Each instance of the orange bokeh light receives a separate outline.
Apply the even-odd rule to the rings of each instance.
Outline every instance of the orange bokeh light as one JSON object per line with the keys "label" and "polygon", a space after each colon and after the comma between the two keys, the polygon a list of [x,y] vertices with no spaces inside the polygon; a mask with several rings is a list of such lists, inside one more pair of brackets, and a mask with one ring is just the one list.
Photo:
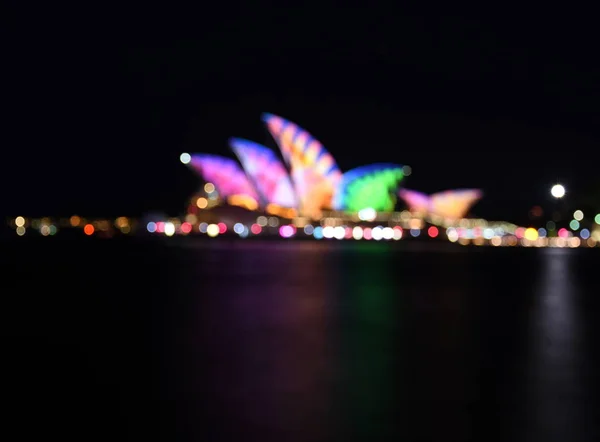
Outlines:
{"label": "orange bokeh light", "polygon": [[93,234],[95,230],[93,225],[89,224],[86,224],[83,230],[84,230],[84,233],[89,236]]}

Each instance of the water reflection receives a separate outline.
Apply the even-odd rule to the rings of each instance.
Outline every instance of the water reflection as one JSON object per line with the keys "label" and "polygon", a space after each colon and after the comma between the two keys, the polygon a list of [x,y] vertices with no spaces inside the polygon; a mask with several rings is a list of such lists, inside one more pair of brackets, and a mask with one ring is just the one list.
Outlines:
{"label": "water reflection", "polygon": [[577,272],[573,265],[574,251],[561,249],[546,249],[541,253],[539,265],[539,278],[531,314],[527,373],[529,382],[526,399],[527,421],[528,431],[523,440],[566,441],[589,440],[590,434],[584,435],[588,416],[586,414],[592,402],[586,379],[586,337],[583,332],[582,297],[580,282],[576,277]]}
{"label": "water reflection", "polygon": [[[400,244],[323,242],[319,243],[230,243],[215,240],[196,247],[124,245],[120,242],[70,248],[60,242],[53,247],[14,250],[17,262],[26,264],[29,256],[42,256],[43,268],[19,264],[16,272],[6,271],[5,292],[19,286],[19,293],[5,297],[3,331],[9,333],[5,353],[9,409],[6,421],[16,433],[28,429],[33,421],[80,437],[85,432],[103,430],[102,434],[127,434],[132,439],[227,441],[396,440],[408,441],[519,440],[569,441],[600,440],[598,393],[600,347],[596,344],[599,305],[597,250],[565,250],[458,248],[442,251],[411,249]],[[81,256],[66,268],[59,257],[67,247],[65,257]],[[58,396],[72,400],[66,408],[50,403]],[[113,262],[139,263],[114,269]]]}
{"label": "water reflection", "polygon": [[402,376],[401,364],[397,364],[397,347],[404,337],[394,331],[407,314],[399,310],[403,293],[391,283],[392,268],[380,254],[369,254],[368,248],[360,248],[355,253],[349,252],[338,256],[334,268],[334,277],[337,282],[339,351],[336,364],[338,400],[338,424],[344,440],[373,440],[390,433],[393,426],[402,425],[402,415],[393,405],[397,400],[396,391],[403,395],[402,388],[396,388],[396,378]]}
{"label": "water reflection", "polygon": [[311,254],[311,259],[302,259],[302,254],[272,253],[255,254],[248,250],[242,250],[237,255],[213,255],[213,265],[222,265],[231,270],[225,277],[235,282],[235,289],[216,294],[218,287],[233,287],[230,283],[211,278],[211,287],[215,292],[208,310],[201,313],[205,321],[198,336],[211,336],[207,344],[212,349],[198,364],[208,362],[214,365],[211,376],[212,384],[209,395],[215,418],[227,422],[219,431],[219,437],[236,437],[247,440],[307,441],[321,440],[326,436],[330,396],[330,365],[327,344],[327,305],[330,294],[327,275],[326,254]]}
{"label": "water reflection", "polygon": [[[591,321],[582,317],[583,280],[572,264],[572,250],[529,250],[518,254],[486,253],[407,253],[381,244],[294,243],[271,245],[252,244],[239,246],[212,245],[200,255],[190,254],[185,286],[193,286],[189,319],[194,329],[185,345],[193,354],[192,364],[183,357],[176,363],[193,367],[181,384],[180,394],[191,401],[182,407],[195,439],[283,441],[338,440],[379,440],[391,437],[409,440],[577,440],[588,421],[590,373],[584,366],[593,351],[580,324]],[[518,264],[506,278],[497,272],[514,259]],[[207,419],[199,424],[198,415]]]}

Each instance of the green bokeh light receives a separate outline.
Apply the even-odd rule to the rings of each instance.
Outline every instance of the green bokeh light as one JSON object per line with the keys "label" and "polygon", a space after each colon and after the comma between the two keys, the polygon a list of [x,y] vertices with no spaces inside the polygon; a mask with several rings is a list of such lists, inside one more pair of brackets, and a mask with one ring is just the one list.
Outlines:
{"label": "green bokeh light", "polygon": [[569,225],[572,230],[578,230],[580,226],[580,222],[574,219],[572,219]]}

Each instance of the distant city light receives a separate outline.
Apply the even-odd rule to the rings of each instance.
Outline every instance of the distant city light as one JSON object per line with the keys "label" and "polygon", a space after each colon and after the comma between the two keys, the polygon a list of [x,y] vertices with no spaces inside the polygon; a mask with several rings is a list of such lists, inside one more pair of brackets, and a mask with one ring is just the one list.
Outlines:
{"label": "distant city light", "polygon": [[334,234],[334,227],[332,226],[325,226],[322,231],[322,236],[325,238],[329,239],[333,238]]}
{"label": "distant city light", "polygon": [[91,224],[86,224],[84,227],[84,233],[89,236],[93,234],[95,230],[94,226]]}
{"label": "distant city light", "polygon": [[210,194],[215,191],[215,187],[213,183],[207,182],[204,186],[204,191],[208,194]]}
{"label": "distant city light", "polygon": [[411,166],[405,165],[402,169],[404,176],[410,176],[412,172],[412,170]]}
{"label": "distant city light", "polygon": [[323,227],[319,226],[316,226],[313,232],[313,237],[318,240],[323,238],[324,236],[323,231]]}
{"label": "distant city light", "polygon": [[377,214],[374,208],[364,208],[359,211],[358,214],[359,219],[363,221],[372,221],[376,219]]}
{"label": "distant city light", "polygon": [[166,222],[164,226],[164,231],[165,235],[169,236],[173,236],[175,233],[175,225],[171,222]]}
{"label": "distant city light", "polygon": [[387,240],[391,240],[394,236],[394,231],[392,228],[388,227],[384,227],[383,230],[382,235],[383,233],[383,239]]}
{"label": "distant city light", "polygon": [[574,219],[572,220],[571,220],[569,225],[572,230],[578,230],[580,226],[580,222]]}
{"label": "distant city light", "polygon": [[185,222],[181,225],[180,229],[183,234],[187,234],[191,232],[192,230],[192,226],[190,223],[186,222]]}
{"label": "distant city light", "polygon": [[375,226],[371,231],[371,238],[377,241],[381,240],[383,237],[383,230],[381,226]]}
{"label": "distant city light", "polygon": [[581,221],[584,217],[584,215],[582,211],[580,210],[576,210],[573,215],[573,218],[578,221]]}
{"label": "distant city light", "polygon": [[355,226],[353,229],[352,234],[353,238],[357,240],[358,240],[362,239],[363,235],[363,229],[359,226]]}
{"label": "distant city light", "polygon": [[206,232],[209,237],[215,237],[219,235],[219,230],[220,232],[219,226],[216,224],[210,224],[207,226],[207,230]]}
{"label": "distant city light", "polygon": [[595,223],[599,225],[600,225],[600,214],[597,214],[595,217]]}
{"label": "distant city light", "polygon": [[393,229],[393,239],[395,240],[399,240],[402,238],[403,232],[402,228],[399,226],[395,226]]}
{"label": "distant city light", "polygon": [[341,226],[338,226],[334,228],[333,233],[333,237],[336,239],[340,240],[344,239],[345,235],[345,228]]}
{"label": "distant city light", "polygon": [[202,197],[201,197],[197,199],[196,204],[199,209],[203,209],[207,207],[208,205],[208,201],[206,198]]}
{"label": "distant city light", "polygon": [[23,227],[25,223],[25,221],[24,217],[20,216],[18,216],[15,220],[15,225],[18,227]]}
{"label": "distant city light", "polygon": [[189,164],[191,160],[191,157],[189,153],[183,153],[180,155],[180,159],[181,163],[185,164]]}
{"label": "distant city light", "polygon": [[534,228],[527,228],[524,233],[524,238],[528,240],[529,241],[535,241],[538,239],[539,235],[538,231]]}
{"label": "distant city light", "polygon": [[234,232],[238,234],[239,235],[243,233],[244,232],[244,228],[245,226],[241,223],[236,223],[233,228]]}
{"label": "distant city light", "polygon": [[280,227],[279,232],[280,236],[284,238],[289,238],[293,236],[296,232],[294,226],[290,225],[284,225]]}
{"label": "distant city light", "polygon": [[560,184],[555,184],[551,189],[551,195],[556,198],[562,198],[566,194],[566,190],[564,186]]}

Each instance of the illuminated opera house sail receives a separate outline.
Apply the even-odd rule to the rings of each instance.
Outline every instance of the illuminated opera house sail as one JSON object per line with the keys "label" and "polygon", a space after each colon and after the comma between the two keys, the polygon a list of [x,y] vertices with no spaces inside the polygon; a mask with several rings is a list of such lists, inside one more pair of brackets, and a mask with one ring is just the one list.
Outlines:
{"label": "illuminated opera house sail", "polygon": [[270,212],[285,213],[285,217],[306,216],[317,220],[323,216],[323,211],[358,212],[365,208],[381,212],[390,212],[394,210],[398,194],[412,208],[427,213],[439,213],[450,216],[461,215],[480,197],[479,191],[452,192],[428,196],[411,191],[398,190],[404,176],[403,166],[392,163],[376,163],[355,168],[343,173],[332,156],[319,141],[308,132],[294,123],[276,115],[265,113],[262,120],[280,150],[281,158],[270,148],[242,138],[230,138],[229,145],[238,161],[222,156],[207,154],[186,154],[182,161],[189,166],[214,188],[214,193],[232,205],[241,206],[251,210],[261,209]]}
{"label": "illuminated opera house sail", "polygon": [[477,189],[465,189],[449,190],[428,195],[413,190],[403,189],[399,189],[399,196],[405,201],[411,212],[419,213],[426,216],[437,216],[442,218],[454,220],[464,218],[473,205],[482,197],[482,192]]}

